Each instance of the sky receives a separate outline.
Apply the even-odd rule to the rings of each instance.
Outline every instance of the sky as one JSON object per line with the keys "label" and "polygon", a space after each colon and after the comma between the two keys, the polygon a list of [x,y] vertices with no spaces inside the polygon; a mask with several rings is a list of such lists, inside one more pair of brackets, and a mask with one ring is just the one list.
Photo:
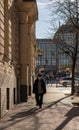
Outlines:
{"label": "sky", "polygon": [[[55,32],[56,31],[52,31],[51,28],[52,28],[51,25],[52,18],[51,13],[52,15],[51,10],[51,6],[49,5],[53,5],[52,8],[53,11],[55,9],[54,4],[57,0],[51,0],[53,1],[49,0],[35,0],[37,1],[38,13],[38,19],[36,23],[36,38],[40,39],[43,38],[49,38],[53,37],[53,36]],[[52,17],[55,19],[53,21],[55,29],[57,29],[59,27],[59,23],[63,24],[63,20],[61,18],[61,21],[57,21],[59,20],[54,18],[56,17]],[[59,0],[62,2],[63,2],[63,0]],[[71,0],[73,1],[75,0]]]}
{"label": "sky", "polygon": [[50,29],[48,28],[52,27],[50,25],[51,16],[50,18],[50,9],[49,11],[50,6],[48,6],[52,3],[48,1],[50,0],[37,0],[38,12],[38,19],[36,23],[36,38],[40,39],[43,38],[49,38],[50,36],[49,31],[50,33]]}

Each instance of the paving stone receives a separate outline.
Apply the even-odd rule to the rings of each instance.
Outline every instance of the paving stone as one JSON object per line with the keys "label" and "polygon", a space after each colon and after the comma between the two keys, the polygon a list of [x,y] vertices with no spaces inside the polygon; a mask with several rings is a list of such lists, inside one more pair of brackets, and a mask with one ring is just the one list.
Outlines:
{"label": "paving stone", "polygon": [[[69,95],[70,93],[70,88],[58,87],[52,86],[54,87],[47,87],[47,92],[44,97],[44,101],[43,108],[39,109],[40,108],[35,107],[35,99],[33,94],[31,98],[29,98],[27,103],[23,103],[21,104],[15,105],[15,108],[13,109],[4,116],[0,121],[0,130],[79,130],[79,107],[77,106],[73,106],[72,102],[73,100],[73,98]],[[78,96],[77,99],[78,101]]]}

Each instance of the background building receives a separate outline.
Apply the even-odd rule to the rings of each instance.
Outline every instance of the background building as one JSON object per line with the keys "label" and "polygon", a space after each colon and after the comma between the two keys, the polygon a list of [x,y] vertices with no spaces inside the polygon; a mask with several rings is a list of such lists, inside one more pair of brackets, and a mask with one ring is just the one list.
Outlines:
{"label": "background building", "polygon": [[[43,70],[45,73],[46,74],[50,75],[48,76],[53,76],[59,73],[61,75],[65,75],[67,74],[65,73],[70,71],[71,63],[71,61],[69,57],[64,53],[63,52],[61,48],[60,50],[58,39],[56,42],[56,39],[37,39],[37,52],[38,52],[36,60],[36,72]],[[64,34],[66,35],[66,34],[66,30]],[[59,34],[56,34],[57,38],[58,37],[57,35]],[[65,38],[69,39],[67,37],[67,36]],[[68,36],[69,38],[69,35]]]}
{"label": "background building", "polygon": [[[56,56],[56,45],[53,41],[52,39],[37,39],[37,48],[38,52],[36,62],[36,68],[39,69],[44,68],[45,72],[46,73],[50,74],[50,73],[54,74],[52,73],[56,73],[57,69]],[[42,53],[40,53],[41,50]]]}
{"label": "background building", "polygon": [[[54,37],[54,41],[56,44],[56,46],[58,54],[59,66],[59,70],[65,69],[65,71],[68,67],[71,72],[72,62],[71,55],[69,55],[69,52],[72,54],[71,52],[75,52],[74,51],[76,44],[76,35],[75,34],[76,30],[75,29],[69,21],[67,21],[67,23],[59,27]],[[77,58],[76,67],[75,71],[77,71],[75,72],[79,71],[79,58]],[[76,57],[79,57],[79,53],[78,56]]]}
{"label": "background building", "polygon": [[17,103],[27,101],[28,96],[31,95],[32,87],[32,79],[34,75],[35,70],[34,69],[35,65],[36,47],[35,28],[35,23],[38,18],[38,14],[36,0],[12,0],[1,0],[0,3],[0,117],[4,115],[6,112],[6,110],[10,110],[14,105],[14,103]]}

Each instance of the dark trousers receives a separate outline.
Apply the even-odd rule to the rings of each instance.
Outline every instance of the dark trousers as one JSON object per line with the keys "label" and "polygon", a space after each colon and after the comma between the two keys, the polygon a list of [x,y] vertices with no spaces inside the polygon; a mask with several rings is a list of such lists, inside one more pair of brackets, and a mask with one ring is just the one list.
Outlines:
{"label": "dark trousers", "polygon": [[35,94],[36,104],[37,105],[42,106],[43,102],[43,94]]}

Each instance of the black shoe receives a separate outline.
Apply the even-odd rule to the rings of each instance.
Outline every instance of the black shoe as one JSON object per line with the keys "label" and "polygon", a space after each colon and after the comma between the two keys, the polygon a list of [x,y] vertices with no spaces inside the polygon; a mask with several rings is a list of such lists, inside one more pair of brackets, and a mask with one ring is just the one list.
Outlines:
{"label": "black shoe", "polygon": [[42,108],[42,106],[39,106],[39,108]]}
{"label": "black shoe", "polygon": [[38,104],[35,105],[38,106]]}

